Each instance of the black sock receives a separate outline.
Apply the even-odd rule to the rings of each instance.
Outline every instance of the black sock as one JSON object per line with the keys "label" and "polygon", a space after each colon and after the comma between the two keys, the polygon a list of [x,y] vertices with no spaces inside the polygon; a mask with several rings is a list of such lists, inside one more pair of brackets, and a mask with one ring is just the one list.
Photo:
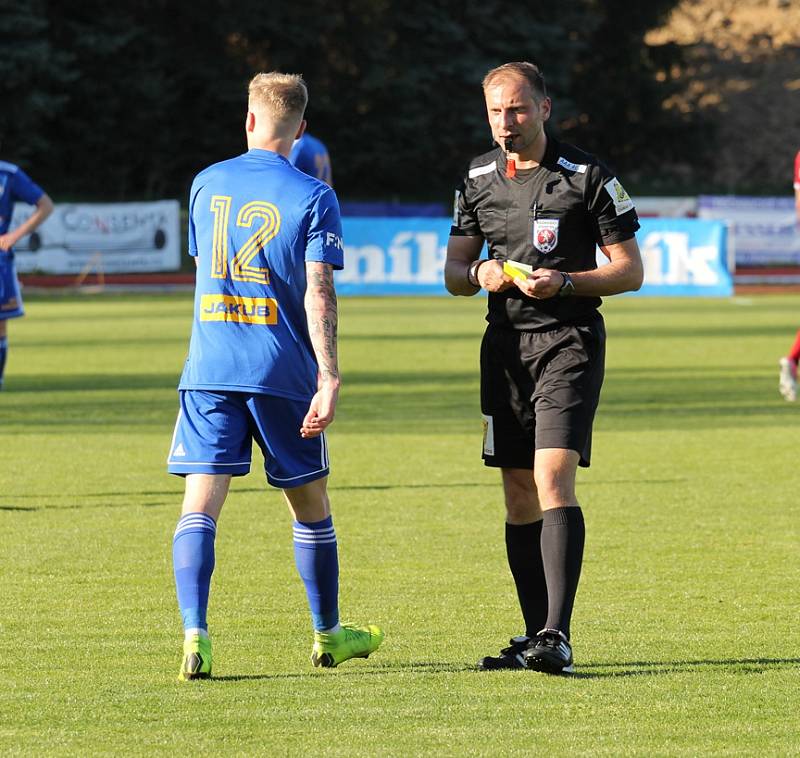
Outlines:
{"label": "black sock", "polygon": [[546,628],[561,630],[569,639],[570,633],[570,621],[581,570],[585,533],[584,519],[580,507],[563,507],[544,511],[542,526],[541,546],[544,569],[547,584],[548,604]]}
{"label": "black sock", "polygon": [[526,635],[532,637],[546,625],[548,606],[547,587],[542,559],[541,544],[542,520],[530,524],[520,525],[506,524],[505,534],[508,562],[514,579],[521,608],[526,627]]}

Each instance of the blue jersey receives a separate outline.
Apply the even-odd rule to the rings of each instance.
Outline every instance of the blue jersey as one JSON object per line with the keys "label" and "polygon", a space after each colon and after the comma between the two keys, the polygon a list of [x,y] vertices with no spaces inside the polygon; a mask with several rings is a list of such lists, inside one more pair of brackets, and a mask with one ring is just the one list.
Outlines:
{"label": "blue jersey", "polygon": [[332,186],[332,174],[330,158],[326,147],[320,140],[308,134],[304,134],[299,140],[295,141],[289,156],[290,162],[300,170]]}
{"label": "blue jersey", "polygon": [[4,234],[8,231],[10,224],[15,202],[20,201],[33,205],[37,203],[45,192],[36,184],[16,165],[2,161],[0,161],[0,234]]}
{"label": "blue jersey", "polygon": [[326,262],[339,270],[343,265],[340,211],[335,193],[327,185],[295,169],[285,158],[269,150],[253,149],[241,156],[212,165],[196,176],[191,189],[189,205],[189,253],[196,256],[197,268],[193,326],[188,357],[179,388],[263,393],[303,400],[311,399],[317,388],[317,365],[308,331],[304,300],[306,288],[306,261]]}

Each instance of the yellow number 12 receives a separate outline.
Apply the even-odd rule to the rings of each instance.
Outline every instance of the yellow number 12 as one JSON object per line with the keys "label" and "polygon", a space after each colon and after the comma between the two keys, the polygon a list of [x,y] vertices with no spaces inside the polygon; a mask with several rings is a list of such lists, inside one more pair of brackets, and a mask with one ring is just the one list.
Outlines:
{"label": "yellow number 12", "polygon": [[[274,204],[262,201],[252,201],[240,208],[235,224],[240,227],[251,228],[256,220],[262,220],[260,224],[245,242],[230,262],[230,276],[235,281],[239,281],[269,284],[269,269],[252,265],[253,261],[259,253],[278,233],[281,221],[278,209]],[[232,200],[231,196],[213,195],[210,209],[214,216],[211,269],[212,278],[228,278],[228,227]]]}

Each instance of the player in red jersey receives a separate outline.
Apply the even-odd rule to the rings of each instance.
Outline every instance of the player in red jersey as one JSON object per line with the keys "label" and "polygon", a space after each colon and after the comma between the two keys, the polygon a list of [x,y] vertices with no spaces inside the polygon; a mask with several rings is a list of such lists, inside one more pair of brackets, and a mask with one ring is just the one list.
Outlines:
{"label": "player in red jersey", "polygon": [[[790,352],[779,360],[780,369],[779,388],[780,394],[788,401],[792,402],[797,400],[797,370],[800,359],[800,331],[798,331],[793,342]],[[798,228],[800,234],[800,149],[796,155],[794,165],[794,177],[793,182]]]}

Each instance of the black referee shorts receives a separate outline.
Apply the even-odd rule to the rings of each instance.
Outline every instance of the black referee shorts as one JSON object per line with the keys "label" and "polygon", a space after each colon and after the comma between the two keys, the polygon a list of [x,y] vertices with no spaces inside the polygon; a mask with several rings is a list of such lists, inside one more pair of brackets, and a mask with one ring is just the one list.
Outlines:
{"label": "black referee shorts", "polygon": [[481,347],[481,407],[484,423],[483,458],[486,466],[532,469],[535,450],[545,448],[571,449],[579,453],[581,466],[588,467],[590,463],[592,425],[604,377],[605,329],[601,316],[591,324],[579,326],[564,326],[543,332],[519,331],[489,325],[484,335]]}

